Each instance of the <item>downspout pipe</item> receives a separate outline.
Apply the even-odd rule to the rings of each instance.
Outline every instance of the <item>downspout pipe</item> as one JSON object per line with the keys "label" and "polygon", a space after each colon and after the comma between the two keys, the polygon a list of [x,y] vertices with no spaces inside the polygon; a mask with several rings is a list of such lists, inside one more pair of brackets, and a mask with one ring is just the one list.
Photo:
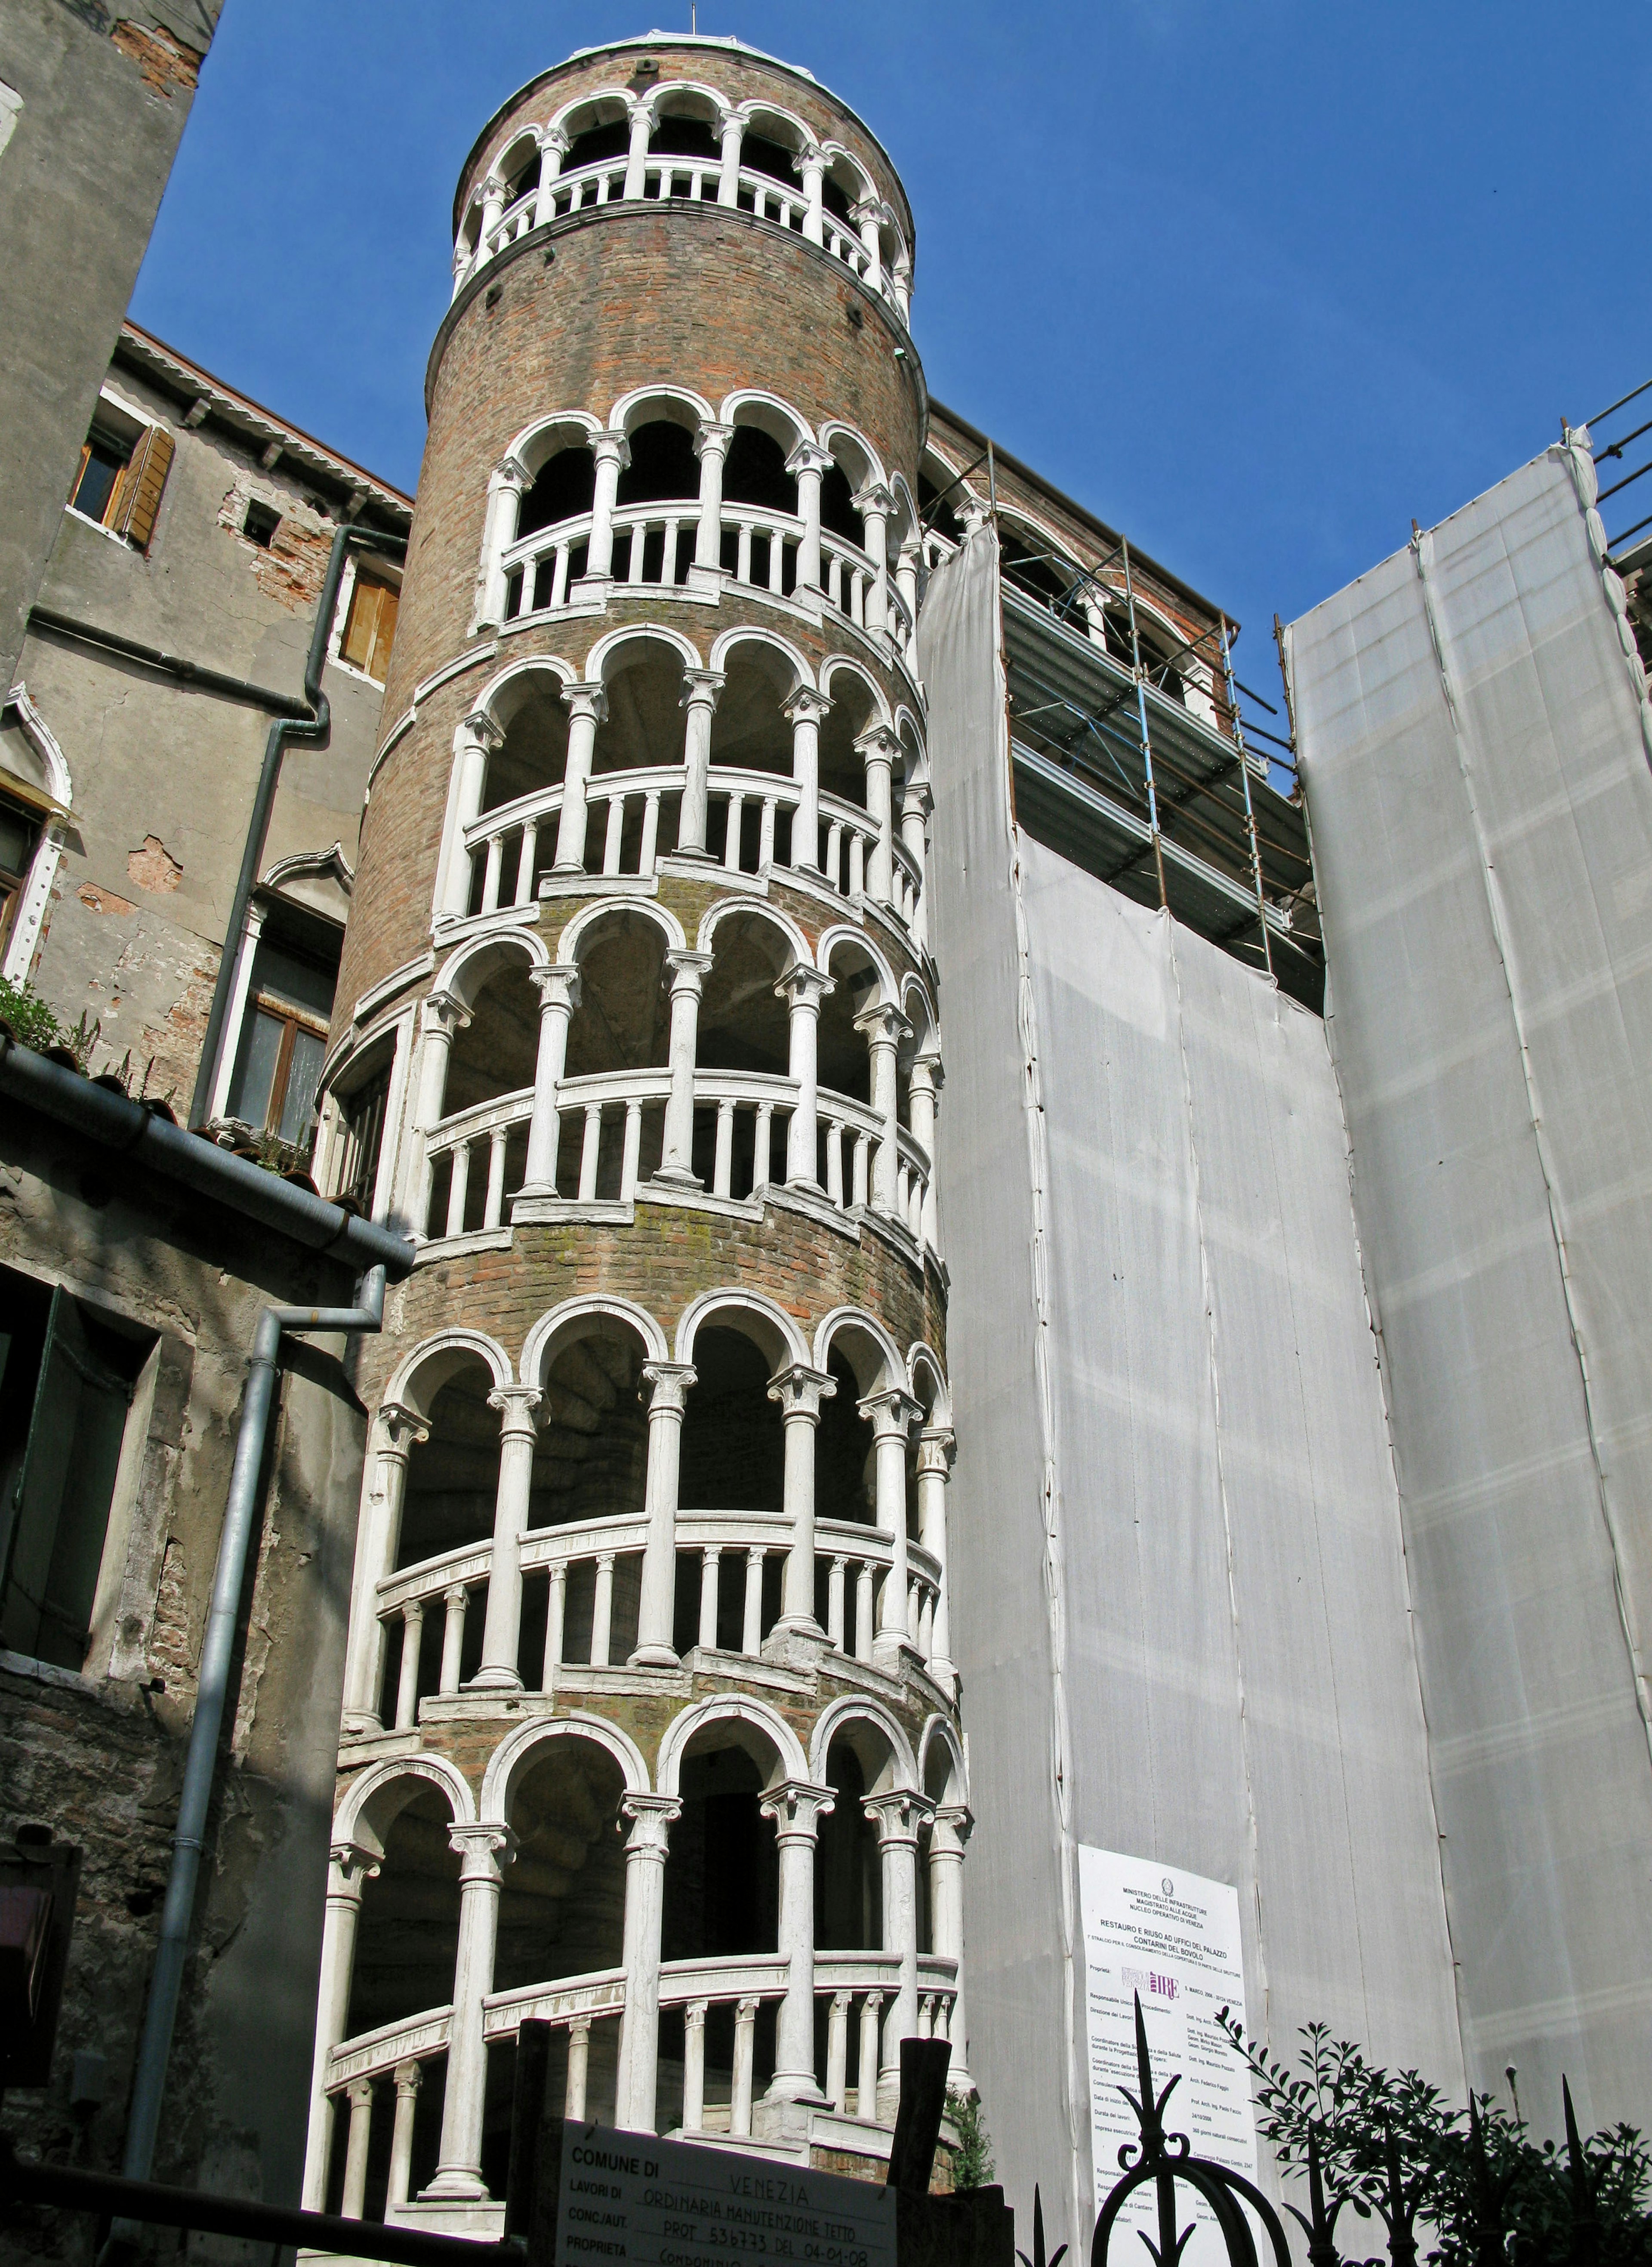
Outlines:
{"label": "downspout pipe", "polygon": [[284,748],[290,741],[324,748],[330,740],[330,706],[321,681],[346,556],[350,546],[405,554],[407,538],[361,524],[349,523],[336,527],[313,624],[304,681],[304,699],[311,714],[279,716],[270,727],[245,840],[241,865],[230,912],[190,1111],[190,1126],[202,1126],[209,1118],[229,1003],[243,940],[248,907],[261,871]]}
{"label": "downspout pipe", "polygon": [[[357,1283],[356,1306],[341,1309],[266,1308],[255,1328],[202,1653],[158,1950],[140,2042],[122,2161],[124,2176],[143,2181],[151,2175],[205,1838],[247,1556],[260,1522],[261,1484],[283,1335],[290,1332],[378,1332],[382,1326],[386,1269],[381,1265],[369,1268]],[[136,2223],[116,2222],[111,2235],[116,2246],[137,2240]]]}

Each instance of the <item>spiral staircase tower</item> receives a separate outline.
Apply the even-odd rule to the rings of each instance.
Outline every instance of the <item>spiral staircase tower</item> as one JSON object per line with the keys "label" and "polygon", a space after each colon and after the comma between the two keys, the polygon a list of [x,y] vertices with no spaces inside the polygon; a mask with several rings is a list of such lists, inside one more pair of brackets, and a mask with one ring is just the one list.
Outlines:
{"label": "spiral staircase tower", "polygon": [[966,2087],[961,1874],[970,1812],[946,1612],[946,1491],[953,1449],[932,1153],[942,1065],[924,901],[928,789],[923,696],[910,660],[921,539],[914,502],[928,405],[908,321],[913,231],[903,189],[872,135],[810,77],[731,42],[653,38],[588,51],[533,81],[488,121],[459,180],[453,297],[429,362],[429,433],[324,1087],[322,1173],[410,1224],[422,1250],[359,1381],[372,1421],[353,1584],[306,2189],[312,2205],[479,2232],[498,2227],[515,2026],[545,2019],[569,2111],[883,2177],[902,2036],[946,2035]]}

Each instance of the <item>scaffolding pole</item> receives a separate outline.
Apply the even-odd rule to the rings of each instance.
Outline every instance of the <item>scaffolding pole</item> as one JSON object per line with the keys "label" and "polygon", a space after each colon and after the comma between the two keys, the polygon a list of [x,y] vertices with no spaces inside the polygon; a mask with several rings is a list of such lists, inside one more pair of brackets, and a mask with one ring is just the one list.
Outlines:
{"label": "scaffolding pole", "polygon": [[1265,967],[1271,980],[1274,976],[1259,840],[1253,808],[1249,763],[1239,713],[1237,688],[1231,664],[1229,626],[1224,613],[1220,622],[1220,642],[1223,675],[1232,729],[1239,756],[1239,770],[1243,785],[1245,823],[1250,843],[1252,864]]}
{"label": "scaffolding pole", "polygon": [[1145,690],[1145,674],[1142,663],[1132,571],[1127,539],[1120,541],[1131,638],[1133,672],[1135,684],[1141,749],[1143,761],[1151,845],[1153,852],[1161,909],[1168,909],[1168,905]]}

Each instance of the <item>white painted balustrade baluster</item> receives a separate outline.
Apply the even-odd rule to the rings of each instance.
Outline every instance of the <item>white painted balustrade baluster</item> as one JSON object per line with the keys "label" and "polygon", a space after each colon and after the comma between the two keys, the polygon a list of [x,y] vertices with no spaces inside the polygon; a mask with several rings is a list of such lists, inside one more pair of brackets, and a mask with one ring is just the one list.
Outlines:
{"label": "white painted balustrade baluster", "polygon": [[417,1691],[424,1608],[422,1600],[408,1601],[402,1609],[403,1635],[395,1720],[396,1730],[412,1729],[416,1722]]}
{"label": "white painted balustrade baluster", "polygon": [[407,2202],[410,2190],[413,2142],[417,2102],[422,2081],[422,2065],[416,2060],[406,2059],[398,2063],[394,2069],[395,2104],[386,2197],[386,2212],[394,2212]]}
{"label": "white painted balustrade baluster", "polygon": [[826,1119],[825,1134],[827,1197],[833,1204],[841,1208],[843,1203],[842,1145],[844,1129],[841,1122],[834,1119]]}
{"label": "white painted balustrade baluster", "polygon": [[745,797],[739,793],[729,795],[723,863],[725,870],[738,873],[741,867],[742,817]]}
{"label": "white painted balustrade baluster", "polygon": [[841,821],[832,820],[828,827],[826,867],[826,877],[833,888],[841,891],[843,886],[841,849],[844,829]]}
{"label": "white painted balustrade baluster", "polygon": [[735,1102],[725,1098],[717,1104],[713,1192],[716,1196],[726,1199],[731,1196]]}
{"label": "white painted balustrade baluster", "polygon": [[864,894],[865,878],[865,840],[859,829],[851,830],[849,840],[849,866],[848,893],[852,899]]}
{"label": "white painted balustrade baluster", "polygon": [[532,818],[525,822],[519,848],[515,900],[518,907],[532,904],[534,899],[538,838],[538,821]]}
{"label": "white painted balustrade baluster", "polygon": [[481,910],[485,914],[497,911],[503,858],[503,833],[493,833],[487,839],[484,879]]}
{"label": "white painted balustrade baluster", "polygon": [[454,1584],[444,1592],[444,1618],[438,1691],[444,1696],[458,1692],[459,1687],[468,1591],[464,1584]]}
{"label": "white painted balustrade baluster", "polygon": [[771,1172],[773,1104],[767,1102],[758,1104],[755,1115],[752,1195],[756,1196],[770,1184]]}
{"label": "white painted balustrade baluster", "polygon": [[573,2015],[569,2023],[569,2041],[564,2104],[565,2117],[569,2121],[583,2122],[585,2117],[590,2039],[592,2019],[588,2015]]}
{"label": "white painted balustrade baluster", "polygon": [[556,1564],[550,1570],[547,1628],[540,1684],[540,1690],[549,1692],[555,1682],[554,1673],[562,1662],[565,1622],[567,1569],[565,1564]]}
{"label": "white painted balustrade baluster", "polygon": [[747,1656],[757,1657],[761,1652],[762,1570],[766,1553],[762,1546],[755,1545],[747,1550],[745,1582],[742,1650]]}
{"label": "white painted balustrade baluster", "polygon": [[602,1119],[602,1104],[598,1102],[585,1104],[578,1193],[578,1201],[590,1202],[595,1200],[599,1158]]}
{"label": "white painted balustrade baluster", "polygon": [[638,1183],[642,1126],[642,1103],[633,1100],[626,1104],[620,1197],[622,1203],[634,1200]]}
{"label": "white painted balustrade baluster", "polygon": [[842,1555],[836,1555],[832,1559],[828,1580],[828,1640],[833,1649],[841,1653],[845,1650],[845,1581],[847,1560]]}
{"label": "white painted balustrade baluster", "polygon": [[702,2131],[704,2117],[704,2078],[705,2027],[709,2001],[701,2000],[689,2003],[685,2011],[685,2051],[682,2124],[685,2131],[690,2133]]}
{"label": "white painted balustrade baluster", "polygon": [[652,877],[656,870],[660,799],[660,790],[655,789],[645,793],[639,859],[639,874],[645,878]]}
{"label": "white painted balustrade baluster", "polygon": [[880,2040],[880,2014],[884,1996],[881,1992],[870,1992],[863,1999],[859,2025],[857,2081],[855,2115],[869,2122],[876,2118]]}
{"label": "white painted balustrade baluster", "polygon": [[340,2211],[341,2218],[358,2219],[363,2215],[374,2087],[371,2079],[363,2078],[352,2081],[345,2090],[349,2109],[347,2151]]}
{"label": "white painted balustrade baluster", "polygon": [[737,2002],[730,2125],[731,2137],[743,2139],[751,2137],[755,2020],[759,2001],[755,1997],[743,1997]]}
{"label": "white painted balustrade baluster", "polygon": [[752,550],[753,531],[750,524],[743,521],[738,527],[737,554],[736,578],[741,584],[749,584],[752,579]]}
{"label": "white painted balustrade baluster", "polygon": [[452,1170],[444,1233],[451,1237],[464,1233],[470,1163],[470,1143],[460,1140],[450,1151]]}
{"label": "white painted balustrade baluster", "polygon": [[721,1545],[712,1544],[704,1548],[702,1553],[698,1635],[697,1643],[701,1649],[711,1650],[716,1648]]}
{"label": "white painted balustrade baluster", "polygon": [[606,830],[605,842],[603,870],[605,877],[612,877],[620,874],[626,804],[626,796],[617,792],[608,797]]}
{"label": "white painted balustrade baluster", "polygon": [[614,1552],[604,1552],[598,1555],[591,1650],[591,1665],[595,1668],[610,1666],[610,1653]]}
{"label": "white painted balustrade baluster", "polygon": [[551,609],[558,609],[566,604],[571,547],[567,542],[557,544],[555,550],[550,602]]}
{"label": "white painted balustrade baluster", "polygon": [[869,1663],[872,1659],[873,1638],[875,1567],[871,1561],[861,1560],[857,1573],[855,1640],[855,1658]]}
{"label": "white painted balustrade baluster", "polygon": [[848,1990],[838,1990],[832,1996],[828,2022],[826,2095],[830,2107],[839,2116],[847,2115],[848,2099],[847,2057],[848,2021],[852,1995]]}
{"label": "white painted balustrade baluster", "polygon": [[870,1137],[863,1133],[857,1132],[855,1136],[852,1165],[852,1183],[850,1200],[853,1207],[863,1208],[868,1201],[870,1148]]}
{"label": "white painted balustrade baluster", "polygon": [[496,1229],[501,1225],[503,1202],[503,1185],[509,1131],[506,1126],[494,1128],[489,1136],[488,1174],[482,1226],[487,1230]]}
{"label": "white painted balustrade baluster", "polygon": [[774,797],[765,797],[761,803],[758,857],[758,871],[761,873],[771,868],[774,862],[777,803]]}

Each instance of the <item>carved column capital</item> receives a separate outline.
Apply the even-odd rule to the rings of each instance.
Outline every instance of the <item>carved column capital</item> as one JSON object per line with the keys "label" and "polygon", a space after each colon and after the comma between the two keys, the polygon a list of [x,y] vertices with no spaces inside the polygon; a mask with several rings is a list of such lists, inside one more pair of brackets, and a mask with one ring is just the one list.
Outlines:
{"label": "carved column capital", "polygon": [[768,1791],[760,1801],[760,1815],[775,1821],[777,1843],[816,1841],[819,1818],[834,1808],[837,1792],[829,1786],[819,1786],[805,1781],[785,1780]]}
{"label": "carved column capital", "polygon": [[767,1398],[780,1405],[783,1422],[797,1418],[818,1424],[822,1401],[837,1394],[837,1383],[829,1374],[799,1362],[780,1371],[771,1379],[767,1390]]}

